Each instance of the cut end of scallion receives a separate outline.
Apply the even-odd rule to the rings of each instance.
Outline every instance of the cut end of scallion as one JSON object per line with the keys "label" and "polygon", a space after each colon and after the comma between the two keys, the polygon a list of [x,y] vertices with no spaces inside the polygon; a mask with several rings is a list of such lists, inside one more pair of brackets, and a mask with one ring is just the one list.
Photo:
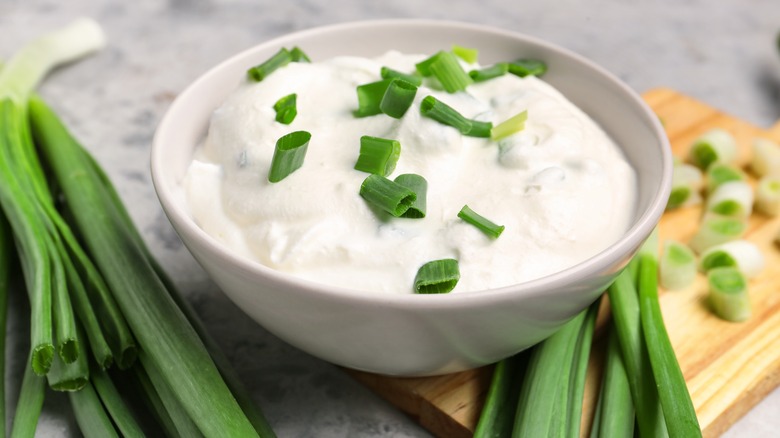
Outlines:
{"label": "cut end of scallion", "polygon": [[353,112],[354,117],[365,117],[380,114],[382,113],[381,104],[383,98],[390,84],[395,79],[383,79],[383,80],[360,85],[356,89],[358,100],[358,109]]}
{"label": "cut end of scallion", "polygon": [[35,374],[42,376],[46,374],[51,367],[54,357],[54,346],[50,344],[36,346],[33,350],[31,360],[31,366]]}
{"label": "cut end of scallion", "polygon": [[455,56],[450,52],[441,52],[433,62],[429,66],[430,71],[436,78],[447,93],[453,93],[465,90],[467,86],[473,83],[472,79],[464,70]]}
{"label": "cut end of scallion", "polygon": [[451,107],[432,96],[426,96],[422,101],[420,106],[422,115],[430,118],[446,125],[453,127],[463,134],[467,134],[472,128],[472,121],[464,117]]}
{"label": "cut end of scallion", "polygon": [[469,71],[469,75],[475,83],[487,81],[504,75],[508,72],[508,63],[498,63],[491,66],[483,69],[477,70],[473,70]]}
{"label": "cut end of scallion", "polygon": [[263,80],[275,71],[293,61],[292,55],[289,50],[285,48],[282,48],[267,60],[257,66],[250,68],[247,72],[248,77],[255,82],[259,82]]}
{"label": "cut end of scallion", "polygon": [[475,64],[478,60],[478,50],[474,48],[469,48],[458,45],[453,45],[451,49],[452,53],[464,61],[469,64]]}
{"label": "cut end of scallion", "polygon": [[391,81],[387,87],[379,105],[380,111],[385,114],[396,119],[400,119],[412,105],[417,91],[417,86],[403,79],[398,78]]}
{"label": "cut end of scallion", "polygon": [[307,150],[308,145],[311,138],[311,133],[304,131],[296,131],[283,136],[277,141],[274,153],[268,175],[268,181],[274,183],[278,182],[285,178],[302,166]]}
{"label": "cut end of scallion", "polygon": [[293,93],[279,99],[274,105],[273,108],[276,112],[275,120],[280,123],[288,125],[294,120],[297,115],[297,93]]}
{"label": "cut end of scallion", "polygon": [[380,71],[380,75],[382,79],[388,80],[397,79],[401,79],[405,81],[418,87],[421,86],[423,81],[421,77],[415,74],[408,74],[397,71],[387,67],[382,66]]}
{"label": "cut end of scallion", "polygon": [[680,242],[669,240],[664,242],[663,250],[659,262],[659,279],[662,286],[669,290],[677,290],[685,288],[689,286],[694,282],[697,271],[695,254],[688,246]]}
{"label": "cut end of scallion", "polygon": [[380,138],[369,136],[362,136],[360,139],[360,152],[356,163],[354,169],[365,172],[385,176],[390,175],[395,168],[401,152],[401,145],[397,140]]}
{"label": "cut end of scallion", "polygon": [[498,238],[504,230],[505,226],[496,224],[484,217],[473,211],[468,205],[464,205],[458,214],[458,217],[470,224],[474,226],[488,236],[494,239]]}
{"label": "cut end of scallion", "polygon": [[367,177],[361,185],[359,194],[370,204],[390,214],[395,217],[401,217],[412,205],[416,199],[416,195],[412,190],[382,176],[376,174],[372,174]]}
{"label": "cut end of scallion", "polygon": [[427,208],[427,180],[422,176],[415,174],[403,174],[396,177],[394,181],[398,184],[409,189],[416,194],[416,198],[407,211],[400,216],[402,217],[416,219],[424,218],[426,216]]}
{"label": "cut end of scallion", "polygon": [[535,59],[521,59],[507,63],[508,68],[508,72],[516,75],[520,77],[533,76],[542,76],[547,70],[547,65],[543,61]]}
{"label": "cut end of scallion", "polygon": [[521,131],[524,129],[527,118],[527,110],[524,110],[492,128],[490,134],[491,140],[497,141],[512,135]]}
{"label": "cut end of scallion", "polygon": [[710,294],[709,293],[710,303],[715,314],[721,318],[728,321],[737,322],[743,321],[749,318],[751,314],[751,307],[748,292],[748,284],[746,278],[739,269],[731,267],[721,267],[710,270],[707,275]]}
{"label": "cut end of scallion", "polygon": [[76,339],[68,339],[59,344],[59,355],[64,363],[71,363],[77,360],[79,356],[79,348]]}
{"label": "cut end of scallion", "polygon": [[418,271],[414,280],[414,292],[420,294],[436,294],[447,293],[453,290],[460,278],[460,274],[457,260],[453,259],[441,259],[428,262],[421,266]]}

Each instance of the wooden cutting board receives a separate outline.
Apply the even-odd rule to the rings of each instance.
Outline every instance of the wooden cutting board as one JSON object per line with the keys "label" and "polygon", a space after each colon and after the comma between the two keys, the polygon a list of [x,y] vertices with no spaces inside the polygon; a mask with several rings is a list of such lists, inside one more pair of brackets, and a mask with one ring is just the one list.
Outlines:
{"label": "wooden cutting board", "polygon": [[[780,218],[770,218],[754,214],[750,221],[747,238],[760,246],[767,259],[767,267],[760,276],[751,281],[750,290],[754,315],[744,323],[725,322],[712,315],[706,304],[706,282],[700,274],[694,285],[685,290],[662,293],[660,299],[666,326],[688,385],[705,437],[717,437],[780,383],[780,250],[771,242],[780,229]],[[396,378],[348,370],[353,377],[419,421],[421,425],[437,436],[451,438],[472,436],[492,374],[492,365],[482,368],[443,376],[420,378]],[[646,101],[662,120],[675,155],[682,157],[695,137],[707,130],[717,127],[725,129],[734,135],[740,147],[739,164],[745,164],[749,158],[751,140],[758,135],[780,141],[780,123],[770,130],[762,130],[670,89],[657,89],[643,95]],[[697,229],[700,208],[687,208],[665,214],[660,224],[660,239],[669,238],[687,241]],[[584,403],[583,432],[589,429],[599,383],[603,341],[597,338],[593,348]],[[600,324],[609,317],[608,312],[602,312]]]}

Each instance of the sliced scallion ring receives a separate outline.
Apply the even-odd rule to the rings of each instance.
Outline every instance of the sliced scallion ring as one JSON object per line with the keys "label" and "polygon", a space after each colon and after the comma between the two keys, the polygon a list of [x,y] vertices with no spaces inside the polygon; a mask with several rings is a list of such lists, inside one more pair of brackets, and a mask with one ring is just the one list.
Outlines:
{"label": "sliced scallion ring", "polygon": [[706,172],[707,188],[707,193],[712,193],[721,185],[728,182],[745,180],[745,175],[740,169],[733,165],[728,163],[715,162],[708,167]]}
{"label": "sliced scallion ring", "polygon": [[665,288],[669,290],[675,290],[685,288],[692,284],[695,279],[697,271],[695,254],[688,246],[680,242],[672,240],[664,241],[663,250],[659,262],[659,276],[660,284]]}
{"label": "sliced scallion ring", "polygon": [[280,123],[288,125],[294,120],[297,115],[297,95],[293,93],[279,99],[274,105],[273,108],[276,112],[275,120]]}
{"label": "sliced scallion ring", "polygon": [[453,93],[465,90],[467,86],[474,82],[462,67],[455,56],[449,52],[442,52],[435,61],[430,64],[429,68],[431,73],[448,93]]}
{"label": "sliced scallion ring", "polygon": [[357,170],[378,175],[385,176],[391,174],[395,167],[401,152],[401,145],[397,140],[387,139],[369,136],[362,136],[360,139],[360,151],[358,159],[354,167]]}
{"label": "sliced scallion ring", "polygon": [[701,254],[700,261],[700,268],[705,273],[712,269],[720,267],[735,267],[744,273],[747,278],[754,278],[762,271],[765,265],[765,258],[762,252],[754,243],[743,239],[739,239],[714,246],[709,248]]}
{"label": "sliced scallion ring", "polygon": [[448,293],[456,286],[460,276],[458,261],[454,259],[441,259],[425,263],[419,269],[414,280],[414,291],[419,294],[435,294]]}
{"label": "sliced scallion ring", "polygon": [[374,174],[370,174],[361,185],[359,193],[367,202],[395,217],[400,217],[409,209],[416,199],[416,195],[412,190],[382,176]]}
{"label": "sliced scallion ring", "polygon": [[766,175],[760,179],[756,187],[755,198],[756,198],[755,205],[756,211],[771,217],[777,216],[780,212],[780,176],[773,174]]}
{"label": "sliced scallion ring", "polygon": [[705,171],[711,164],[716,162],[729,163],[733,162],[737,153],[737,148],[735,139],[730,133],[722,129],[713,129],[696,138],[690,148],[688,154],[688,158],[689,162]]}
{"label": "sliced scallion ring", "polygon": [[743,321],[749,318],[751,314],[751,306],[748,291],[748,285],[747,280],[743,274],[739,269],[732,267],[720,267],[710,270],[707,274],[710,304],[715,314],[721,318],[728,321],[737,322]]}
{"label": "sliced scallion ring", "polygon": [[380,75],[382,79],[401,79],[414,85],[418,87],[422,85],[422,77],[415,74],[408,74],[397,71],[387,67],[382,66],[380,71]]}
{"label": "sliced scallion ring", "polygon": [[754,138],[752,144],[752,153],[750,165],[751,170],[759,177],[771,174],[780,175],[780,144],[774,141],[764,138]]}
{"label": "sliced scallion ring", "polygon": [[275,183],[280,181],[302,166],[307,150],[308,145],[311,138],[311,133],[304,131],[295,131],[281,137],[277,140],[275,149],[268,175],[269,182]]}
{"label": "sliced scallion ring", "polygon": [[380,102],[380,111],[389,116],[398,119],[402,117],[413,103],[418,87],[411,83],[399,78],[391,81],[386,90]]}
{"label": "sliced scallion ring", "polygon": [[403,174],[396,177],[394,181],[398,184],[409,189],[416,194],[416,198],[407,211],[401,215],[401,217],[410,218],[423,218],[426,216],[427,206],[427,182],[424,177],[416,174]]}
{"label": "sliced scallion ring", "polygon": [[259,82],[278,69],[293,61],[293,58],[289,50],[282,48],[267,60],[260,64],[249,69],[247,73],[249,78],[257,82]]}
{"label": "sliced scallion ring", "polygon": [[358,100],[358,109],[353,112],[354,117],[363,117],[381,114],[381,102],[390,84],[394,80],[390,79],[386,79],[380,81],[359,85],[356,89]]}
{"label": "sliced scallion ring", "polygon": [[745,221],[737,218],[720,216],[713,214],[706,214],[694,236],[690,240],[689,244],[693,250],[700,254],[710,247],[730,241],[740,239],[744,234],[748,226]]}
{"label": "sliced scallion ring", "polygon": [[706,210],[720,215],[744,219],[748,217],[752,211],[754,199],[754,193],[752,187],[745,181],[731,181],[721,184],[707,197],[706,206]]}

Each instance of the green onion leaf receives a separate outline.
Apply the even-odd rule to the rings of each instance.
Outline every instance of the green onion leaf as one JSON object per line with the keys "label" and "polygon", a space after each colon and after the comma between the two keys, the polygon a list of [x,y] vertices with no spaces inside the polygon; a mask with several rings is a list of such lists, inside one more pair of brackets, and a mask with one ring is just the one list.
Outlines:
{"label": "green onion leaf", "polygon": [[90,375],[91,379],[90,383],[99,397],[102,403],[113,422],[124,437],[132,438],[145,436],[142,429],[111,379],[105,371],[99,370],[91,369]]}
{"label": "green onion leaf", "polygon": [[305,131],[295,131],[281,137],[277,142],[268,175],[269,182],[275,183],[280,181],[302,166],[307,150],[308,145],[311,138],[311,134]]}
{"label": "green onion leaf", "polygon": [[463,116],[451,107],[432,96],[426,96],[421,103],[421,111],[422,115],[433,119],[443,124],[453,127],[463,134],[467,134],[472,128],[472,121]]}
{"label": "green onion leaf", "polygon": [[294,62],[306,63],[310,63],[311,61],[307,54],[300,49],[299,47],[295,46],[290,51],[291,60]]}
{"label": "green onion leaf", "polygon": [[417,72],[424,77],[431,76],[433,74],[430,68],[431,65],[438,60],[438,59],[442,54],[448,52],[440,51],[428,58],[414,65],[417,71]]}
{"label": "green onion leaf", "polygon": [[250,79],[256,82],[260,82],[273,72],[293,61],[291,53],[286,48],[282,48],[269,59],[258,65],[249,69],[247,73]]}
{"label": "green onion leaf", "polygon": [[385,176],[391,174],[395,168],[401,152],[401,145],[397,140],[387,139],[369,136],[362,136],[360,139],[360,152],[356,163],[354,169],[365,172]]}
{"label": "green onion leaf", "polygon": [[520,77],[530,76],[542,76],[547,70],[547,66],[543,61],[534,59],[520,59],[515,61],[508,63],[508,72],[516,75]]}
{"label": "green onion leaf", "polygon": [[490,134],[491,140],[497,141],[507,137],[523,130],[525,126],[525,122],[527,119],[527,110],[524,110],[492,128]]}
{"label": "green onion leaf", "polygon": [[499,77],[505,75],[508,71],[508,63],[497,63],[487,68],[476,70],[472,70],[468,73],[471,78],[474,82],[482,82]]}
{"label": "green onion leaf", "polygon": [[388,86],[380,102],[380,111],[388,116],[399,119],[403,116],[412,104],[418,88],[413,84],[402,79],[394,79]]}
{"label": "green onion leaf", "polygon": [[442,52],[435,61],[430,64],[429,68],[432,75],[436,77],[446,92],[450,93],[465,90],[467,86],[474,82],[464,70],[454,55],[449,52]]}
{"label": "green onion leaf", "polygon": [[363,117],[375,115],[381,113],[381,103],[388,88],[393,79],[385,79],[380,81],[359,85],[356,89],[358,100],[358,109],[353,112],[354,117]]}
{"label": "green onion leaf", "polygon": [[427,206],[427,182],[424,177],[416,174],[403,174],[396,177],[394,181],[398,184],[409,189],[416,194],[416,198],[407,211],[401,215],[401,217],[408,218],[423,218],[426,216]]}
{"label": "green onion leaf", "polygon": [[416,199],[416,194],[411,190],[380,175],[372,174],[365,179],[361,185],[359,193],[366,201],[384,211],[396,217],[400,217],[409,209]]}
{"label": "green onion leaf", "polygon": [[[35,432],[42,409],[46,390],[46,379],[36,374],[32,367],[25,366],[13,421],[10,437],[31,437],[35,436]],[[32,350],[28,358],[28,363],[33,360]]]}
{"label": "green onion leaf", "polygon": [[468,205],[464,205],[458,214],[458,217],[462,219],[466,222],[476,227],[485,234],[493,238],[498,238],[505,228],[503,225],[498,225],[473,211]]}
{"label": "green onion leaf", "polygon": [[414,279],[414,289],[417,294],[434,294],[447,293],[454,289],[460,277],[458,261],[454,259],[441,259],[428,262],[420,267]]}
{"label": "green onion leaf", "polygon": [[473,438],[497,438],[511,436],[514,420],[514,415],[516,411],[520,392],[517,388],[521,385],[526,370],[531,348],[501,361],[495,365],[491,381],[479,419],[475,429]]}
{"label": "green onion leaf", "polygon": [[280,123],[288,125],[294,120],[297,115],[297,109],[296,105],[297,101],[297,94],[293,93],[279,99],[274,105],[273,108],[276,112],[275,120]]}
{"label": "green onion leaf", "polygon": [[69,397],[70,403],[77,423],[86,438],[99,437],[111,438],[120,436],[117,432],[108,414],[100,400],[92,385],[86,382],[84,387],[78,391],[70,392]]}
{"label": "green onion leaf", "polygon": [[382,66],[380,71],[380,75],[382,79],[401,79],[414,85],[418,87],[422,85],[423,80],[420,76],[413,74],[408,74],[397,71],[387,67]]}
{"label": "green onion leaf", "polygon": [[615,327],[613,322],[610,328],[601,387],[590,436],[594,438],[627,437],[634,436],[635,412],[625,367]]}
{"label": "green onion leaf", "polygon": [[478,60],[478,50],[473,48],[469,48],[457,45],[453,45],[451,49],[452,53],[460,58],[464,61],[470,64],[475,64]]}
{"label": "green onion leaf", "polygon": [[751,315],[751,306],[748,291],[748,285],[747,280],[742,272],[738,269],[734,267],[719,267],[711,270],[707,274],[710,304],[715,314],[726,321],[738,322],[748,319]]}

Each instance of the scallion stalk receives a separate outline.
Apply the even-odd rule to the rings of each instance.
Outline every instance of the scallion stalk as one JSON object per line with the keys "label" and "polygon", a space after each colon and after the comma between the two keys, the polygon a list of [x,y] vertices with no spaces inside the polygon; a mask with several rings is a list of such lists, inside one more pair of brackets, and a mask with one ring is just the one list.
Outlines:
{"label": "scallion stalk", "polygon": [[276,70],[288,64],[294,60],[289,50],[285,48],[281,48],[281,49],[265,61],[249,69],[247,72],[248,78],[256,82],[259,82],[263,80]]}
{"label": "scallion stalk", "polygon": [[471,78],[475,83],[487,81],[504,75],[508,72],[508,63],[497,63],[492,66],[477,70],[472,70],[468,73]]}
{"label": "scallion stalk", "polygon": [[153,362],[142,351],[139,357],[140,362],[144,370],[172,421],[180,437],[198,437],[202,436],[193,418],[191,418],[183,403],[179,400],[169,382]]}
{"label": "scallion stalk", "polygon": [[87,383],[81,390],[72,392],[69,395],[75,418],[80,430],[86,438],[103,438],[120,437],[93,387],[91,384]]}
{"label": "scallion stalk", "polygon": [[517,59],[519,60],[507,63],[509,73],[513,74],[520,77],[533,76],[542,76],[547,70],[547,65],[543,61],[536,59]]}
{"label": "scallion stalk", "polygon": [[748,283],[743,273],[738,269],[734,267],[719,267],[710,270],[707,274],[709,289],[709,298],[710,304],[715,314],[726,321],[739,322],[747,320],[751,315],[751,307],[750,298],[748,292]]}
{"label": "scallion stalk", "polygon": [[671,438],[701,437],[701,430],[693,404],[686,383],[667,333],[660,307],[657,284],[658,271],[657,256],[657,229],[639,250],[639,296],[642,331],[646,345],[668,433]]}
{"label": "scallion stalk", "polygon": [[467,86],[474,82],[464,70],[455,56],[450,52],[441,52],[433,62],[428,66],[431,73],[448,93],[453,93],[465,90]]}
{"label": "scallion stalk", "polygon": [[365,179],[361,185],[359,195],[372,205],[396,217],[400,217],[409,209],[416,199],[416,194],[411,190],[395,182],[377,174],[371,174]]}
{"label": "scallion stalk", "polygon": [[737,153],[737,148],[735,139],[730,133],[722,129],[713,129],[696,138],[690,148],[688,154],[688,158],[689,162],[705,171],[711,164],[716,162],[729,163],[733,162]]}
{"label": "scallion stalk", "polygon": [[464,61],[469,64],[475,64],[478,60],[478,50],[474,48],[469,48],[454,44],[451,48],[451,52],[458,57]]}
{"label": "scallion stalk", "polygon": [[474,431],[473,438],[497,438],[511,436],[514,420],[514,415],[516,411],[523,377],[529,359],[529,351],[525,351],[502,360],[495,364],[490,384],[480,416]]}
{"label": "scallion stalk", "polygon": [[490,136],[492,140],[497,141],[507,137],[523,130],[527,119],[527,109],[502,122],[491,129]]}
{"label": "scallion stalk", "polygon": [[411,190],[415,195],[415,199],[407,210],[400,216],[406,218],[413,218],[417,219],[426,217],[427,207],[427,180],[422,176],[415,174],[403,174],[396,177],[394,181],[398,184]]}
{"label": "scallion stalk", "polygon": [[453,290],[460,278],[458,261],[454,259],[440,259],[425,263],[419,268],[414,280],[414,291],[418,294],[436,294],[447,293]]}
{"label": "scallion stalk", "polygon": [[383,66],[380,71],[380,75],[382,79],[388,80],[397,79],[401,79],[417,87],[421,86],[423,81],[421,77],[415,74],[409,74],[397,71],[388,67]]}
{"label": "scallion stalk", "polygon": [[297,94],[293,93],[283,97],[276,101],[273,107],[276,113],[275,120],[280,123],[288,125],[294,120],[297,115]]}
{"label": "scallion stalk", "polygon": [[353,112],[354,117],[364,117],[381,114],[381,102],[390,84],[395,79],[383,79],[383,80],[360,85],[356,89],[358,100],[358,109]]}
{"label": "scallion stalk", "polygon": [[9,275],[13,254],[13,236],[6,218],[0,212],[0,376],[3,376],[0,380],[0,431],[4,436],[6,429],[6,405],[5,401],[6,395],[5,377],[6,361],[5,353],[7,324],[8,306]]}
{"label": "scallion stalk", "polygon": [[105,371],[100,369],[91,369],[90,373],[91,385],[94,389],[119,432],[125,437],[132,438],[141,438],[145,436],[143,431],[139,424],[128,407],[111,379]]}
{"label": "scallion stalk", "polygon": [[663,251],[659,263],[659,278],[661,286],[669,290],[683,289],[691,285],[695,281],[697,270],[696,261],[696,257],[693,251],[686,245],[681,242],[672,240],[668,240],[664,242]]}
{"label": "scallion stalk", "polygon": [[765,258],[758,246],[751,242],[746,240],[739,239],[710,247],[701,254],[700,261],[700,268],[705,273],[712,269],[720,267],[735,267],[741,270],[745,275],[749,279],[756,277],[765,267]]}
{"label": "scallion stalk", "polygon": [[355,170],[385,176],[390,175],[395,168],[401,152],[401,145],[397,140],[368,136],[363,135],[360,139],[360,149],[358,158],[354,167]]}
{"label": "scallion stalk", "polygon": [[[45,377],[38,376],[31,366],[25,366],[21,385],[11,429],[10,438],[25,438],[34,436],[42,409],[46,390],[46,382]],[[32,362],[33,351],[31,351],[27,362]]]}
{"label": "scallion stalk", "polygon": [[472,128],[472,121],[463,116],[451,107],[432,96],[426,96],[421,103],[421,114],[443,124],[453,127],[463,134],[467,134]]}
{"label": "scallion stalk", "polygon": [[274,183],[278,182],[285,178],[298,169],[303,165],[309,142],[311,138],[311,133],[304,131],[295,131],[281,137],[277,140],[274,152],[268,174],[268,181]]}
{"label": "scallion stalk", "polygon": [[458,217],[470,224],[474,226],[488,236],[494,239],[498,238],[505,229],[504,225],[498,225],[486,218],[473,211],[468,205],[464,205],[458,214]]}
{"label": "scallion stalk", "polygon": [[379,106],[381,112],[393,118],[400,119],[412,105],[418,89],[415,85],[402,79],[394,79],[389,84],[380,102]]}
{"label": "scallion stalk", "polygon": [[628,380],[615,327],[611,323],[603,369],[602,385],[600,389],[595,416],[591,430],[590,438],[630,437],[634,436],[635,411]]}

